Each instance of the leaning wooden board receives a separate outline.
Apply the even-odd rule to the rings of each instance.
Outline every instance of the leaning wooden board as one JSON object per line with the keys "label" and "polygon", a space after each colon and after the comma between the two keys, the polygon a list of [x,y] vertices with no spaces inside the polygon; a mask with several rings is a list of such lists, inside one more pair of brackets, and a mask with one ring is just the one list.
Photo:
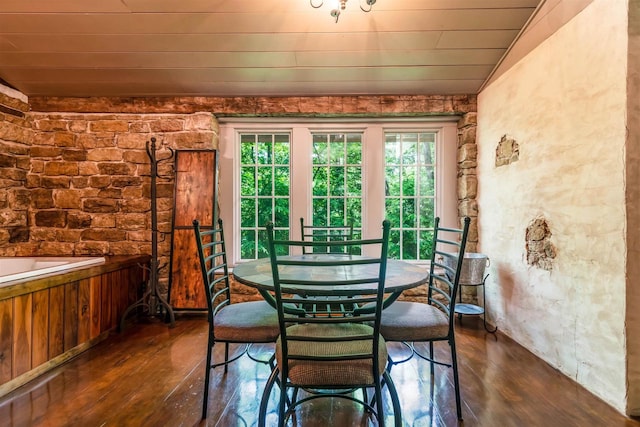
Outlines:
{"label": "leaning wooden board", "polygon": [[174,210],[169,289],[169,302],[174,309],[186,309],[203,310],[207,308],[205,292],[200,270],[192,222],[194,219],[198,219],[204,228],[212,226],[217,219],[216,210],[216,174],[217,168],[216,151],[210,150],[177,150],[175,157],[175,181]]}

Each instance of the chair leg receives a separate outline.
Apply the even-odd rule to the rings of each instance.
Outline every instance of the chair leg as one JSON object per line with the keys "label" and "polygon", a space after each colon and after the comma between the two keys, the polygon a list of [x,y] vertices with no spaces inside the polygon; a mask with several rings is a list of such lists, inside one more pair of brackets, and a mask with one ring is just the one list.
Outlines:
{"label": "chair leg", "polygon": [[390,374],[388,371],[385,371],[383,375],[383,379],[389,391],[390,396],[392,401],[392,405],[394,413],[394,423],[395,427],[402,427],[402,415],[400,403],[397,393],[397,390]]}
{"label": "chair leg", "polygon": [[202,419],[207,418],[208,402],[209,386],[211,370],[211,361],[213,349],[213,344],[209,339],[205,368],[205,372],[204,391],[203,396]]}
{"label": "chair leg", "polygon": [[278,381],[279,375],[279,370],[274,367],[265,385],[261,399],[260,404],[258,418],[258,427],[265,427],[266,419],[266,414],[269,398],[274,385]]}
{"label": "chair leg", "polygon": [[382,388],[381,381],[377,381],[374,388],[375,397],[375,411],[379,427],[385,427],[385,421],[383,405],[382,400]]}
{"label": "chair leg", "polygon": [[[279,375],[280,379],[280,394],[278,410],[278,427],[285,427],[285,416],[287,412],[287,406],[288,398],[287,389],[285,384],[287,379],[283,375]],[[297,389],[296,392],[297,395]]]}
{"label": "chair leg", "polygon": [[229,358],[229,343],[225,343],[225,355],[224,362],[225,360],[224,367],[224,372],[226,373],[228,372]]}
{"label": "chair leg", "polygon": [[462,420],[461,402],[459,381],[457,361],[457,355],[455,342],[455,338],[453,336],[448,344],[450,344],[452,364],[454,380],[454,386],[456,401],[456,406],[457,416],[459,420]]}
{"label": "chair leg", "polygon": [[438,362],[435,362],[434,357],[434,350],[433,341],[429,341],[429,349],[430,369],[430,374],[432,378],[434,377],[435,373],[435,364]]}

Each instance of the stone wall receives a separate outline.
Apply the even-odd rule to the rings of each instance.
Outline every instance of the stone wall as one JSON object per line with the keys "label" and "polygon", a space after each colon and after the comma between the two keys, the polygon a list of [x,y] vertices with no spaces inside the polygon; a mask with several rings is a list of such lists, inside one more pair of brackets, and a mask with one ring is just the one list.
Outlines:
{"label": "stone wall", "polygon": [[[159,149],[158,156],[169,155],[168,147],[175,149],[215,148],[217,143],[217,128],[211,114],[207,113],[183,115],[28,113],[28,140],[20,145],[23,165],[15,193],[22,194],[19,204],[15,196],[9,205],[25,213],[21,225],[20,242],[10,238],[17,233],[3,223],[0,244],[0,255],[52,255],[129,255],[150,253],[150,166],[145,144],[153,137],[157,138]],[[163,257],[168,259],[171,224],[173,201],[172,162],[168,162],[160,171],[166,178],[158,180],[158,216],[161,235],[160,250]]]}
{"label": "stone wall", "polygon": [[[474,96],[368,96],[370,97],[207,98],[31,98],[28,103],[35,112],[30,112],[11,133],[20,135],[20,149],[14,156],[20,156],[21,174],[10,199],[5,195],[3,218],[22,212],[21,221],[0,223],[0,255],[125,255],[151,252],[149,160],[144,145],[154,136],[158,141],[160,158],[171,149],[217,148],[217,122],[213,116],[376,117],[463,115],[459,128],[459,164],[465,168],[465,176],[475,176],[475,122],[476,100]],[[158,179],[159,241],[159,265],[168,264],[173,200],[173,178],[168,164],[159,172],[167,178]],[[461,215],[477,216],[474,188],[464,180],[458,180],[466,186],[459,194]],[[251,289],[239,289],[243,299],[260,298]],[[166,289],[168,268],[161,271],[161,289]],[[470,241],[477,242],[477,232],[472,232]]]}
{"label": "stone wall", "polygon": [[[457,185],[458,203],[458,214],[460,218],[467,216],[471,218],[466,248],[466,252],[478,252],[478,233],[477,222],[478,216],[477,193],[478,181],[476,172],[477,162],[476,130],[477,126],[477,112],[472,112],[464,115],[458,123],[458,181]],[[461,286],[460,291],[463,302],[477,304],[477,300],[478,286]]]}
{"label": "stone wall", "polygon": [[30,169],[29,147],[32,139],[32,125],[29,116],[25,114],[29,109],[28,105],[24,102],[0,93],[0,247],[10,245],[15,249],[15,245],[28,241],[28,214],[30,202],[30,193],[26,187],[27,176]]}

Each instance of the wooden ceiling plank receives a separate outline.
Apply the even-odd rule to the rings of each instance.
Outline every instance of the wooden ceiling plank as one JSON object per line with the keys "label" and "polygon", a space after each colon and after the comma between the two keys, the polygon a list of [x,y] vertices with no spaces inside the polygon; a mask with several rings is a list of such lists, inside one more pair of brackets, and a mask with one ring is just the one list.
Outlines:
{"label": "wooden ceiling plank", "polygon": [[84,15],[66,14],[0,14],[0,28],[3,34],[18,33],[30,33],[53,34],[57,33],[80,34],[146,34],[155,33],[173,34],[196,33],[203,34],[266,33],[303,33],[307,32],[334,33],[342,28],[348,28],[348,32],[373,32],[378,33],[408,31],[485,30],[507,30],[520,29],[531,13],[531,9],[476,9],[471,10],[417,11],[389,11],[377,18],[365,19],[369,15],[361,13],[342,20],[343,26],[338,28],[330,19],[320,22],[310,17],[308,13],[290,14],[227,14],[223,13],[201,14],[196,13],[174,14],[88,14]]}

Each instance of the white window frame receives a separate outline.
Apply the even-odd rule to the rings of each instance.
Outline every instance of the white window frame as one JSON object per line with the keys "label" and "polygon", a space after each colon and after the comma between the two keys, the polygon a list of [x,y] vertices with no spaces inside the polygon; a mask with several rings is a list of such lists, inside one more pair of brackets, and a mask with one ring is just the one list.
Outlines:
{"label": "white window frame", "polygon": [[[416,132],[431,131],[436,132],[436,215],[440,217],[443,225],[458,227],[457,199],[457,116],[442,117],[398,120],[384,119],[286,119],[282,118],[272,119],[220,118],[220,136],[218,149],[219,161],[219,189],[218,200],[220,208],[220,216],[224,223],[229,266],[233,266],[239,261],[240,247],[239,219],[240,199],[240,143],[239,134],[244,132],[259,133],[287,133],[291,134],[290,145],[291,184],[290,191],[290,228],[292,239],[300,239],[299,217],[311,218],[311,169],[312,165],[311,150],[313,132],[363,132],[363,180],[362,187],[363,201],[367,201],[367,207],[363,202],[362,223],[363,238],[376,237],[380,232],[380,225],[384,219],[384,132]],[[370,207],[379,206],[378,210]]]}

